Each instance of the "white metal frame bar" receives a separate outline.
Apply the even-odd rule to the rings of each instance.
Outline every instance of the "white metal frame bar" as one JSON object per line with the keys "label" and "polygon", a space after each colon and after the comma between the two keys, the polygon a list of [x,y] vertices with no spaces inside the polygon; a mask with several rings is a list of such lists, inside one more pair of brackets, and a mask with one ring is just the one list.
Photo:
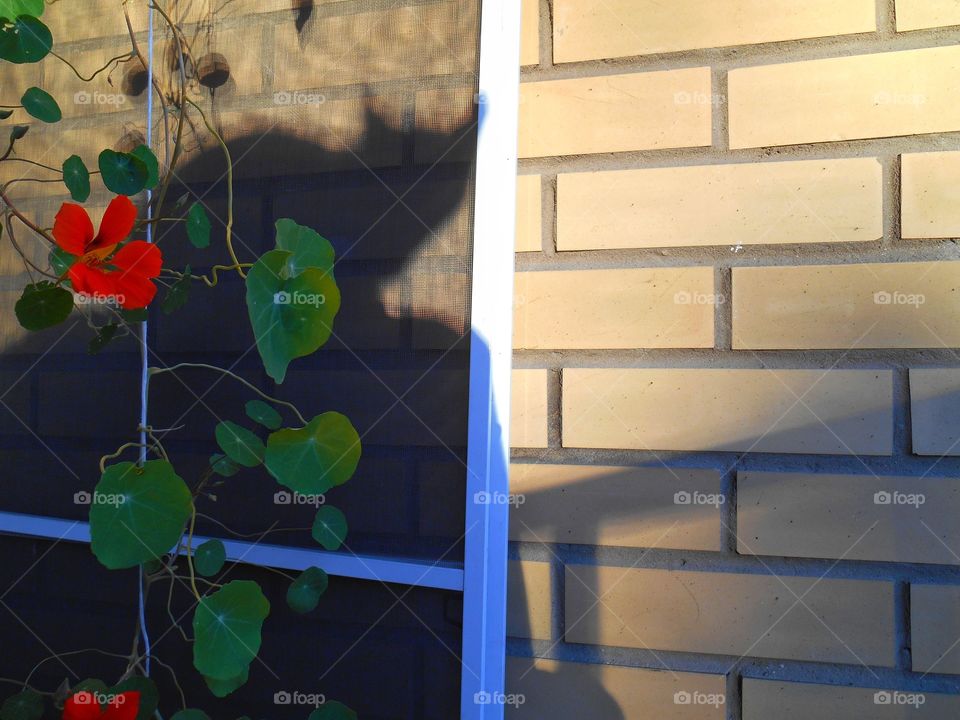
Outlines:
{"label": "white metal frame bar", "polygon": [[510,379],[512,367],[512,315],[515,232],[520,49],[520,0],[482,0],[481,13],[479,92],[479,131],[477,153],[471,316],[472,320],[468,441],[461,702],[461,720],[503,720],[506,637],[506,621]]}

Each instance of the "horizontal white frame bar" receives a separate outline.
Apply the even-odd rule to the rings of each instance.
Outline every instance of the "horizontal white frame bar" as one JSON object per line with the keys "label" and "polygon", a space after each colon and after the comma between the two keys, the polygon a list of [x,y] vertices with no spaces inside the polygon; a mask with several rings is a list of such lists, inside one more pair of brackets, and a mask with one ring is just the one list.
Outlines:
{"label": "horizontal white frame bar", "polygon": [[[456,591],[463,591],[463,569],[452,563],[432,563],[424,560],[392,558],[385,556],[349,554],[252,542],[216,538],[224,543],[229,561],[292,570],[303,570],[312,566],[319,567],[330,575],[414,586]],[[0,512],[0,533],[85,543],[90,543],[90,528],[88,522],[18,513]],[[195,535],[193,541],[197,544],[213,538]]]}

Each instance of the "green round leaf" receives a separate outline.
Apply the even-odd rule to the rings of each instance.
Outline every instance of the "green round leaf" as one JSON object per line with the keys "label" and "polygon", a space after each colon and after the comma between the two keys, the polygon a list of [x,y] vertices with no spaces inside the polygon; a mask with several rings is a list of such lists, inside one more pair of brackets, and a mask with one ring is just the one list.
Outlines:
{"label": "green round leaf", "polygon": [[49,254],[49,262],[52,270],[60,277],[64,276],[72,265],[77,261],[77,257],[65,251],[58,247],[54,247]]}
{"label": "green round leaf", "polygon": [[27,16],[38,17],[42,15],[44,8],[44,0],[0,0],[0,18],[5,18],[11,21],[20,16]]}
{"label": "green round leaf", "polygon": [[308,720],[357,720],[358,717],[356,713],[348,707],[337,701],[330,701],[315,710],[308,716]]}
{"label": "green round leaf", "polygon": [[172,716],[170,720],[210,720],[209,716],[204,711],[197,709],[184,709],[186,710],[181,710]]}
{"label": "green round leaf", "polygon": [[0,58],[19,64],[38,62],[48,54],[52,46],[52,35],[46,25],[37,18],[26,15],[20,15],[10,24],[0,23]]}
{"label": "green round leaf", "polygon": [[39,720],[44,714],[43,697],[31,689],[27,688],[6,699],[0,707],[0,720]]}
{"label": "green round leaf", "polygon": [[247,682],[249,674],[249,666],[241,674],[236,677],[224,680],[204,676],[204,680],[213,695],[217,697],[225,697],[233,692]]}
{"label": "green round leaf", "polygon": [[153,717],[158,704],[159,697],[157,688],[153,681],[149,678],[141,676],[131,676],[108,690],[106,694],[114,695],[130,691],[136,691],[140,692],[138,713],[135,720],[148,720]]}
{"label": "green round leaf", "polygon": [[201,203],[195,202],[190,208],[186,217],[188,238],[193,245],[200,249],[206,248],[210,245],[211,227],[211,223],[205,209]]}
{"label": "green round leaf", "polygon": [[245,467],[255,467],[263,462],[265,450],[262,440],[250,431],[230,421],[225,421],[218,424],[215,429],[215,435],[218,445],[230,460]]}
{"label": "green round leaf", "polygon": [[84,202],[88,199],[91,190],[89,178],[89,172],[83,160],[77,155],[72,155],[64,161],[62,168],[64,177],[64,183],[70,192],[72,199],[78,202]]}
{"label": "green round leaf", "polygon": [[226,560],[226,552],[225,547],[222,541],[215,539],[211,539],[201,544],[195,549],[193,561],[196,572],[201,575],[207,577],[213,576],[221,570]]}
{"label": "green round leaf", "polygon": [[149,314],[147,308],[141,308],[139,309],[128,310],[122,309],[119,311],[120,315],[123,320],[129,323],[145,322],[148,318]]}
{"label": "green round leaf", "polygon": [[260,400],[255,399],[247,402],[245,406],[246,415],[256,422],[272,430],[278,429],[282,423],[282,418],[278,411],[270,405]]}
{"label": "green round leaf", "polygon": [[27,113],[40,120],[47,123],[54,123],[59,122],[62,118],[62,113],[60,108],[55,99],[45,91],[37,87],[30,87],[23,95],[21,99],[22,104]]}
{"label": "green round leaf", "polygon": [[130,461],[108,466],[96,487],[90,509],[91,548],[99,561],[109,569],[133,567],[170,551],[180,540],[185,524],[191,513],[192,499],[189,489],[170,463],[162,460],[152,460],[139,467]]}
{"label": "green round leaf", "polygon": [[0,120],[4,120],[11,117],[13,113],[13,109],[0,109]]}
{"label": "green round leaf", "polygon": [[336,507],[325,505],[319,509],[315,517],[312,528],[312,537],[328,551],[337,550],[342,544],[346,537],[348,529],[345,515]]}
{"label": "green round leaf", "polygon": [[96,335],[90,341],[88,345],[88,354],[95,355],[102,351],[114,338],[119,327],[117,323],[111,323],[104,326],[98,327]]}
{"label": "green round leaf", "polygon": [[305,494],[322,494],[332,487],[344,484],[354,474],[361,455],[361,443],[357,431],[344,415],[331,411],[314,417],[305,427],[298,429],[285,428],[269,434],[264,461],[266,468],[279,483],[295,491]]}
{"label": "green round leaf", "polygon": [[120,153],[108,149],[101,152],[98,159],[98,164],[104,184],[111,192],[121,195],[133,195],[143,190],[149,178],[149,169],[143,160],[129,153]]}
{"label": "green round leaf", "polygon": [[221,453],[216,453],[210,456],[209,463],[212,469],[215,473],[224,477],[230,477],[236,474],[242,468]]}
{"label": "green round leaf", "polygon": [[188,264],[184,269],[183,276],[176,280],[170,287],[161,304],[161,310],[167,315],[171,314],[185,305],[188,300],[192,282],[191,275],[191,268]]}
{"label": "green round leaf", "polygon": [[241,675],[256,656],[260,648],[262,623],[269,613],[270,604],[255,581],[238,580],[231,582],[211,595],[203,598],[198,605],[193,619],[194,641],[194,666],[202,675],[219,680],[231,680]]}
{"label": "green round leaf", "polygon": [[48,281],[44,281],[36,284],[30,284],[25,287],[22,295],[15,305],[15,313],[21,325],[28,330],[41,330],[58,324],[66,320],[73,308],[74,303],[72,294],[67,290]]}
{"label": "green round leaf", "polygon": [[248,311],[259,351],[267,372],[278,384],[283,381],[288,365],[293,359],[311,354],[327,342],[332,332],[334,319],[340,307],[340,293],[332,275],[318,268],[308,268],[298,275],[290,277],[288,264],[295,258],[291,251],[275,250],[264,254],[250,270],[246,280]]}
{"label": "green round leaf", "polygon": [[335,260],[335,251],[331,243],[311,228],[297,224],[292,219],[285,218],[275,221],[277,249],[289,251],[291,255],[287,262],[288,275],[292,277],[298,275],[308,268],[313,267],[332,274]]}
{"label": "green round leaf", "polygon": [[10,136],[10,140],[11,144],[17,140],[22,139],[27,133],[30,127],[26,125],[16,125],[11,129]]}
{"label": "green round leaf", "polygon": [[317,607],[320,597],[325,591],[328,585],[328,577],[326,572],[316,567],[308,567],[289,586],[286,596],[287,603],[291,609],[302,614],[310,612]]}
{"label": "green round leaf", "polygon": [[157,157],[148,146],[141,144],[134,149],[130,154],[135,157],[141,160],[147,168],[148,174],[144,187],[149,189],[155,187],[159,181],[159,165]]}

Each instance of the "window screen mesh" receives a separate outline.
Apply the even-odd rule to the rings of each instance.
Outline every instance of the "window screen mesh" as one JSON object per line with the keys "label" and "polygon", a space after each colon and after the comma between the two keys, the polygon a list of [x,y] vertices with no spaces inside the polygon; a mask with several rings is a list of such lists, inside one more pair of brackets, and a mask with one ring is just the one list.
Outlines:
{"label": "window screen mesh", "polygon": [[[239,259],[248,263],[274,246],[273,222],[286,216],[325,235],[337,250],[336,276],[343,298],[331,341],[313,356],[293,361],[283,384],[276,387],[263,371],[245,309],[243,281],[227,272],[215,289],[194,286],[187,306],[170,316],[152,308],[149,325],[150,365],[205,362],[228,368],[269,393],[295,402],[308,417],[332,409],[347,415],[361,434],[364,453],[355,477],[323,498],[343,510],[351,526],[345,551],[455,561],[462,559],[468,381],[469,313],[479,20],[479,0],[201,0],[163,4],[188,38],[188,92],[225,140],[234,162],[233,231]],[[5,244],[0,255],[4,312],[0,313],[0,455],[5,471],[0,510],[85,520],[88,509],[74,498],[97,483],[99,456],[137,438],[140,355],[134,337],[121,338],[95,357],[86,351],[92,333],[78,315],[59,328],[30,335],[18,327],[12,307],[29,275]],[[400,602],[380,584],[340,580],[331,585],[329,610],[305,632],[299,618],[279,618],[280,653],[303,663],[303,677],[319,678],[355,640],[364,651],[339,662],[318,691],[338,697],[334,674],[354,690],[344,700],[368,711],[361,717],[453,717],[457,699],[459,618],[456,595],[418,589]],[[150,138],[162,165],[171,153],[163,128],[175,118],[156,101],[148,128],[146,71],[136,60],[120,63],[84,83],[54,57],[35,65],[0,68],[0,104],[14,104],[25,87],[40,84],[60,101],[65,120],[53,127],[34,122],[17,153],[56,166],[75,153],[94,169],[100,149],[129,150]],[[60,652],[99,633],[108,633],[123,653],[134,577],[101,569],[85,547],[57,546],[23,578],[12,598],[31,611],[30,624]],[[233,380],[198,368],[158,376],[151,382],[149,423],[159,431],[181,477],[196,478],[216,448],[212,432],[219,419],[244,420],[243,405],[252,395]],[[180,224],[161,223],[154,234],[169,266],[202,272],[229,259],[224,249],[227,202],[225,154],[194,111],[166,212],[180,199],[202,201],[214,217],[212,246],[194,250]],[[260,469],[241,471],[200,505],[199,533],[308,547],[314,506],[274,498],[280,487]],[[130,48],[120,2],[58,0],[44,13],[58,51],[87,75]],[[47,228],[67,194],[61,183],[20,182],[11,193],[23,210]],[[153,57],[157,84],[170,93],[179,71],[170,32],[156,14]],[[16,644],[30,650],[0,660],[0,675],[18,677],[46,652],[25,630]],[[257,703],[283,684],[261,667],[242,694]],[[143,53],[148,49],[146,2],[130,2],[130,20]],[[0,552],[40,557],[49,543],[4,538]],[[273,707],[224,703],[224,714],[288,716]],[[95,178],[88,206],[96,224],[110,196]],[[425,702],[422,687],[429,667],[446,689]],[[374,689],[387,673],[398,681],[396,703],[389,703],[390,686]],[[378,622],[376,610],[393,604],[394,626]],[[271,602],[282,605],[282,579],[275,579]],[[162,605],[151,609],[160,628],[168,627]],[[33,242],[33,257],[45,265],[47,249]],[[84,598],[57,591],[65,578]],[[4,179],[30,173],[20,166],[2,171]],[[17,621],[10,613],[0,624],[12,633]],[[78,666],[92,676],[97,669],[86,657]],[[270,581],[271,573],[237,570]],[[51,678],[70,674],[44,665]],[[33,596],[48,589],[42,609]]]}

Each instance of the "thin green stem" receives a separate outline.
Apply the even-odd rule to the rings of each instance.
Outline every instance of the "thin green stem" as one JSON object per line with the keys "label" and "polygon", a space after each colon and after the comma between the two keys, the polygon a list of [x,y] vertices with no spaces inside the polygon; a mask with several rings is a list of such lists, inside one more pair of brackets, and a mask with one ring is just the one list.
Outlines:
{"label": "thin green stem", "polygon": [[185,97],[186,102],[196,109],[209,132],[214,136],[224,153],[227,165],[226,177],[227,185],[227,201],[226,244],[229,255],[241,278],[247,278],[234,249],[232,239],[233,213],[233,167],[231,155],[228,147],[220,134],[211,124],[202,109],[190,99]]}
{"label": "thin green stem", "polygon": [[98,69],[88,77],[84,77],[75,66],[55,51],[51,50],[49,54],[57,58],[69,67],[79,79],[85,82],[90,82],[98,75],[109,68],[113,64],[118,61],[127,61],[133,58],[135,54],[133,51],[111,58],[105,65]]}
{"label": "thin green stem", "polygon": [[168,372],[172,372],[182,368],[196,368],[212,370],[223,374],[241,383],[256,393],[262,398],[275,404],[287,407],[295,414],[299,421],[306,425],[307,421],[297,408],[296,406],[289,402],[268,395],[252,384],[243,378],[230,371],[220,367],[204,363],[197,363],[183,362],[172,366],[160,368],[156,367],[149,368],[149,376],[157,375]]}

